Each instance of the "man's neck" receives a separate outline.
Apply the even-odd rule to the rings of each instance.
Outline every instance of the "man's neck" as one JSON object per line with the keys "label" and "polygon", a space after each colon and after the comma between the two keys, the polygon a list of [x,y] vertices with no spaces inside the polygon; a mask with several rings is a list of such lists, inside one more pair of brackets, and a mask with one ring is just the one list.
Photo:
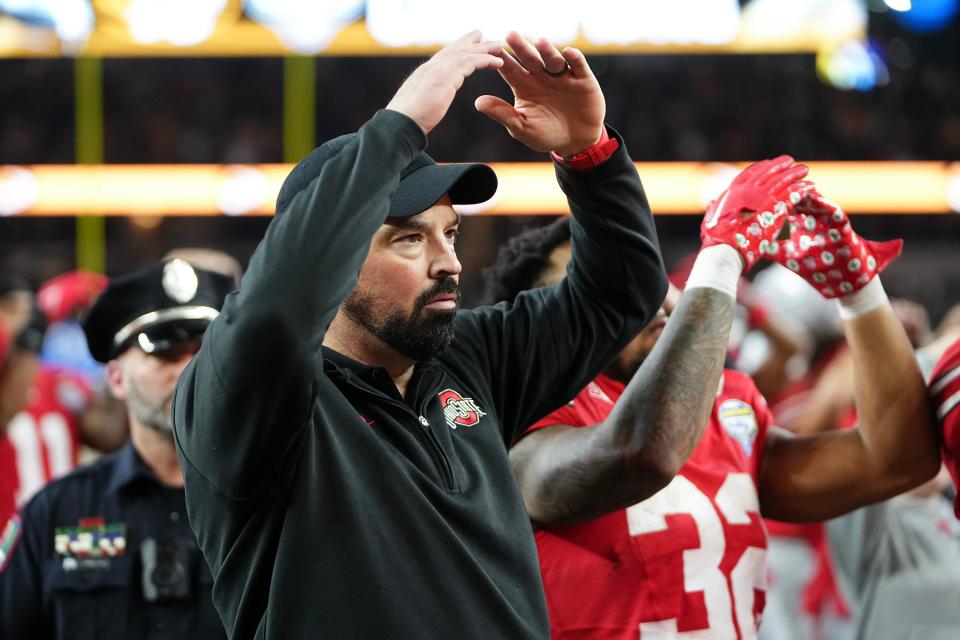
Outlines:
{"label": "man's neck", "polygon": [[163,485],[173,487],[183,487],[184,483],[172,433],[167,433],[141,424],[130,415],[131,429],[131,441],[136,451],[147,466]]}
{"label": "man's neck", "polygon": [[402,397],[406,397],[407,386],[413,374],[416,362],[398,353],[369,332],[353,323],[338,313],[330,325],[324,337],[323,345],[365,365],[381,367],[387,371]]}

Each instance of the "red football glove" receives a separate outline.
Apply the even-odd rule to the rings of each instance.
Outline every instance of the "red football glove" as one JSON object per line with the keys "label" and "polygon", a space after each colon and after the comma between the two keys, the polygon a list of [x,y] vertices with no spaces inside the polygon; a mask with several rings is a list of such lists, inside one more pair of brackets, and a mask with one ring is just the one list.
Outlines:
{"label": "red football glove", "polygon": [[792,217],[790,239],[781,243],[782,250],[771,258],[802,276],[825,298],[843,297],[862,288],[900,254],[904,242],[900,239],[884,242],[875,242],[863,239],[853,231],[846,213],[836,204],[829,201],[813,189],[810,183],[804,182],[799,186],[804,194],[795,207],[796,215]]}
{"label": "red football glove", "polygon": [[718,199],[709,204],[701,226],[702,248],[719,244],[726,244],[737,250],[743,258],[746,271],[764,254],[775,253],[778,249],[776,239],[790,210],[791,194],[806,175],[809,169],[803,165],[795,165],[792,157],[784,155],[774,159],[757,162],[744,169]]}
{"label": "red football glove", "polygon": [[66,319],[90,306],[96,298],[106,287],[109,279],[103,275],[83,270],[77,270],[62,274],[50,280],[41,287],[37,295],[37,303],[50,323],[58,322]]}

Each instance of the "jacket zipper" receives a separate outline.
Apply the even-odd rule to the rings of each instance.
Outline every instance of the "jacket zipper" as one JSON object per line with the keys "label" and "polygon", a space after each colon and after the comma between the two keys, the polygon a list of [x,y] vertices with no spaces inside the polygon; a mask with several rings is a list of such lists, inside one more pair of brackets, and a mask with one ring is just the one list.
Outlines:
{"label": "jacket zipper", "polygon": [[425,446],[441,479],[442,486],[448,492],[456,492],[456,485],[452,467],[448,458],[430,424],[426,417],[422,415],[418,415],[409,406],[368,390],[358,385],[351,385],[368,395],[397,407],[413,418],[417,423],[421,432],[427,437],[418,439],[423,443],[425,440]]}
{"label": "jacket zipper", "polygon": [[438,471],[443,479],[444,488],[448,491],[454,491],[456,488],[452,467],[442,447],[436,434],[432,429],[428,420],[422,415],[417,418],[422,430],[427,435],[427,439],[433,450],[435,463],[438,467]]}

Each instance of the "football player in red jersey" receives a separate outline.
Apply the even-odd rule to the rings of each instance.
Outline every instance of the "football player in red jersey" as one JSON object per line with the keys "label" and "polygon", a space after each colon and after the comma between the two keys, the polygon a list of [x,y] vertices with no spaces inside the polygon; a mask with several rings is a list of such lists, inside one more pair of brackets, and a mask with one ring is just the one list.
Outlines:
{"label": "football player in red jersey", "polygon": [[28,389],[36,371],[36,355],[23,347],[24,337],[29,328],[33,303],[33,296],[29,286],[24,280],[10,274],[0,273],[0,528],[16,510],[15,495],[18,483],[16,469],[16,453],[5,435],[5,426],[10,419],[24,408],[27,402]]}
{"label": "football player in red jersey", "polygon": [[[536,533],[553,634],[556,638],[755,638],[764,603],[766,534],[760,514],[794,522],[826,519],[897,494],[932,477],[938,468],[937,446],[924,385],[902,327],[893,314],[876,274],[895,255],[900,245],[874,244],[855,236],[844,213],[817,194],[787,156],[750,166],[708,210],[701,231],[704,245],[677,306],[652,350],[634,344],[615,364],[568,405],[532,426],[511,451],[511,460]],[[862,423],[855,429],[795,438],[773,426],[765,401],[748,377],[721,367],[734,307],[737,280],[762,254],[800,273],[826,297],[837,297],[858,378],[857,405]],[[521,270],[540,265],[524,285],[549,285],[563,272],[565,247],[562,238],[536,258],[529,255],[539,240],[528,235],[503,256]],[[492,271],[502,284],[522,281],[503,263]],[[790,239],[777,240],[787,212],[792,210]],[[551,229],[540,236],[562,235]]]}
{"label": "football player in red jersey", "polygon": [[78,464],[80,444],[85,443],[97,450],[110,451],[122,445],[126,438],[125,418],[121,415],[119,420],[102,394],[95,394],[88,380],[78,373],[53,364],[40,362],[39,356],[47,324],[62,321],[84,310],[106,284],[105,276],[82,271],[61,274],[44,285],[36,297],[27,283],[21,282],[16,291],[1,294],[8,305],[14,295],[31,310],[30,319],[18,336],[2,374],[0,410],[0,519],[5,523],[16,507],[24,503],[47,482],[72,470]]}
{"label": "football player in red jersey", "polygon": [[935,367],[930,379],[930,392],[942,435],[942,456],[958,491],[954,507],[956,516],[960,520],[960,338],[948,348]]}
{"label": "football player in red jersey", "polygon": [[[104,389],[96,390],[87,376],[59,363],[38,362],[37,354],[21,347],[10,356],[18,360],[8,368],[15,371],[0,373],[0,529],[17,507],[24,504],[48,482],[69,472],[80,462],[80,449],[83,444],[98,452],[111,452],[122,446],[128,438],[126,411],[123,404]],[[88,309],[109,282],[105,276],[82,269],[61,274],[45,283],[35,297],[37,307],[43,320],[52,325],[78,317]],[[242,274],[242,267],[232,256],[217,250],[202,248],[174,248],[163,259],[181,258],[196,266],[230,276],[238,283]],[[20,284],[17,298],[10,293],[3,297],[4,286],[0,281],[0,321],[4,316],[3,310],[19,299],[29,311],[35,299],[25,282]],[[12,412],[4,409],[14,403],[1,400],[8,387],[17,387],[8,395],[20,397],[21,401]],[[39,349],[44,330],[35,327],[35,351]],[[17,377],[17,384],[7,379]]]}

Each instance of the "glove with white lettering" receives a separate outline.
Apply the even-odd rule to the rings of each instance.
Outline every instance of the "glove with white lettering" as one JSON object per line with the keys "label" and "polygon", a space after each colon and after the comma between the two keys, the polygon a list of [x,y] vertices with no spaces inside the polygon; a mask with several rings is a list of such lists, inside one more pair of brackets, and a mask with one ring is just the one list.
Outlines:
{"label": "glove with white lettering", "polygon": [[805,165],[795,165],[792,157],[784,155],[774,159],[757,162],[744,169],[718,199],[709,204],[701,226],[702,248],[724,243],[736,249],[744,261],[744,270],[749,269],[762,257],[775,255],[779,250],[776,238],[779,234],[793,204],[801,200],[805,187],[798,186],[809,170]]}
{"label": "glove with white lettering", "polygon": [[800,185],[804,194],[795,207],[795,215],[790,218],[791,230],[789,239],[780,244],[780,252],[769,257],[805,278],[825,299],[844,297],[862,288],[901,253],[903,242],[900,238],[885,242],[866,241],[854,232],[847,215],[838,205],[830,201],[814,190],[812,184],[805,182]]}

